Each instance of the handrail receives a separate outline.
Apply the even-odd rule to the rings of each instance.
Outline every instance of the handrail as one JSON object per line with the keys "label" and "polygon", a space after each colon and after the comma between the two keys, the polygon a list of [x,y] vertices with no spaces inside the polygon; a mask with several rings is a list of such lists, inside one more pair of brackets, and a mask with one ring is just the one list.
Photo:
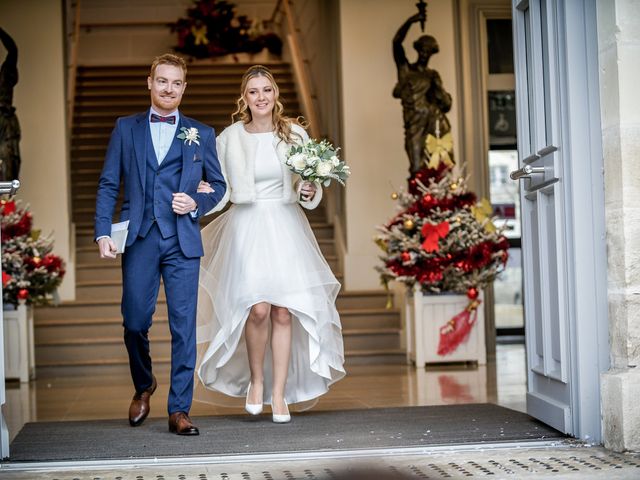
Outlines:
{"label": "handrail", "polygon": [[68,68],[67,89],[67,126],[69,135],[71,135],[73,124],[73,117],[75,105],[75,95],[77,68],[78,46],[80,27],[80,4],[81,0],[76,0],[74,12],[74,25],[73,32],[71,35],[71,48]]}
{"label": "handrail", "polygon": [[277,0],[277,1],[271,16],[269,20],[267,20],[268,25],[269,24],[273,24],[275,23],[275,19],[281,8],[282,0]]}
{"label": "handrail", "polygon": [[301,42],[298,34],[299,30],[290,5],[290,0],[278,0],[270,21],[273,23],[280,9],[282,8],[287,21],[287,27],[288,31],[287,38],[292,61],[293,72],[298,84],[304,116],[309,123],[309,129],[311,137],[318,138],[320,135],[320,128],[317,110],[313,102],[312,87],[303,56]]}

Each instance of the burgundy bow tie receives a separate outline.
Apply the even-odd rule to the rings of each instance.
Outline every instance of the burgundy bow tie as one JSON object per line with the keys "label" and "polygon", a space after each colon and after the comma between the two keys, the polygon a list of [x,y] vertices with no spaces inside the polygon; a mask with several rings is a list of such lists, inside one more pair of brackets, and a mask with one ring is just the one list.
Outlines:
{"label": "burgundy bow tie", "polygon": [[162,116],[152,113],[150,118],[150,122],[153,123],[161,122],[162,123],[167,123],[173,125],[175,124],[176,117],[174,116]]}

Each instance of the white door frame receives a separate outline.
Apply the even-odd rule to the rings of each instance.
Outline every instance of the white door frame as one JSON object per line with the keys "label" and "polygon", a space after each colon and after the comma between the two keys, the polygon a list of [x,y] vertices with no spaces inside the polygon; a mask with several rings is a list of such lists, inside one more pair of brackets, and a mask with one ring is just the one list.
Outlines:
{"label": "white door frame", "polygon": [[[607,297],[607,269],[603,166],[600,117],[596,17],[595,0],[513,0],[514,38],[514,50],[516,57],[524,54],[524,48],[518,37],[520,25],[517,20],[530,5],[536,8],[543,2],[553,11],[553,24],[542,25],[557,38],[557,54],[554,66],[559,81],[554,85],[559,123],[559,150],[555,160],[561,163],[554,172],[562,184],[559,190],[564,221],[557,246],[563,253],[564,286],[564,312],[567,316],[569,408],[565,431],[574,436],[597,443],[602,441],[600,398],[600,375],[609,368],[609,355]],[[516,71],[518,106],[527,105],[527,91],[522,71]],[[528,339],[528,392],[532,387],[531,345]],[[520,142],[525,139],[526,121],[520,121],[518,135]],[[523,247],[528,232],[523,230]],[[528,116],[528,112],[521,112],[518,117]],[[525,304],[525,319],[528,312]]]}

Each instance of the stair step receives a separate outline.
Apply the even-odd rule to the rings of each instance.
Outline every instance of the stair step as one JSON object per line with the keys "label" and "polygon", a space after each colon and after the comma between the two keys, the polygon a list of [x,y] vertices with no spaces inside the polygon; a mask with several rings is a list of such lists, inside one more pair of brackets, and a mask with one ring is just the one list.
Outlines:
{"label": "stair step", "polygon": [[[73,211],[74,218],[76,225],[76,233],[80,235],[94,235],[94,225],[93,221],[95,214],[95,207],[87,207],[85,208],[74,208]],[[333,239],[334,235],[334,227],[326,222],[312,222],[310,224],[316,238],[317,239]],[[206,224],[213,220],[213,216],[210,221],[208,218],[203,219],[203,223]]]}
{"label": "stair step", "polygon": [[[138,84],[120,88],[107,88],[103,86],[79,86],[75,98],[78,103],[78,107],[93,106],[85,102],[93,102],[97,105],[113,105],[114,109],[129,107],[129,111],[135,112],[134,107],[144,105],[149,106],[149,96],[146,85]],[[190,106],[201,104],[210,105],[234,105],[235,97],[239,95],[239,84],[218,86],[204,85],[189,86],[181,102],[181,109],[186,112]],[[285,83],[280,90],[280,95],[284,101],[294,101],[296,97],[295,89]]]}
{"label": "stair step", "polygon": [[[105,65],[103,66],[79,66],[77,72],[79,78],[119,78],[125,76],[130,76],[136,78],[145,77],[149,75],[149,65],[129,65],[117,66]],[[238,74],[243,74],[253,63],[247,63],[240,62],[228,64],[189,64],[187,76],[189,82],[193,77],[201,75],[209,77],[213,75]],[[263,63],[275,74],[277,73],[285,74],[291,71],[289,64],[281,61]]]}
{"label": "stair step", "polygon": [[[36,361],[37,373],[39,378],[83,376],[94,376],[119,375],[124,376],[129,375],[129,366],[127,357],[95,360],[67,360],[59,358],[48,361]],[[359,365],[390,364],[406,364],[406,352],[401,349],[392,349],[386,350],[368,349],[366,350],[345,351],[345,365],[347,369],[351,366]],[[153,356],[154,369],[167,369],[170,365],[170,357]]]}
{"label": "stair step", "polygon": [[[80,286],[80,282],[84,282],[82,286],[88,286],[86,282],[105,281],[116,281],[120,283],[122,278],[121,271],[121,257],[114,259],[101,259],[98,255],[98,249],[95,247],[83,252],[76,252],[76,286]],[[328,255],[324,257],[333,272],[339,271],[339,266],[338,257],[334,255]]]}
{"label": "stair step", "polygon": [[[84,233],[80,233],[76,232],[76,244],[78,247],[83,246],[95,246],[93,229],[92,228],[90,232],[86,230]],[[335,243],[333,239],[318,238],[317,240],[323,255],[336,255]]]}
{"label": "stair step", "polygon": [[[83,272],[82,275],[78,275],[78,280],[76,283],[76,298],[79,300],[84,300],[108,298],[120,298],[122,294],[121,269],[119,264],[104,268],[95,268],[92,273]],[[339,274],[336,264],[337,260],[334,256],[327,259],[331,267],[334,274]],[[164,298],[164,288],[162,284],[159,293],[159,298]]]}
{"label": "stair step", "polygon": [[[117,324],[107,324],[110,328],[103,332],[97,331],[95,323],[90,330],[81,330],[72,338],[61,333],[54,337],[49,336],[44,340],[42,328],[35,340],[35,346],[41,350],[54,347],[64,347],[72,353],[68,358],[80,354],[82,358],[94,358],[91,348],[106,350],[116,345],[118,351],[123,344],[122,328],[122,321]],[[384,350],[392,349],[397,350],[400,339],[400,329],[396,328],[379,329],[369,328],[367,329],[343,329],[342,334],[344,341],[345,349],[352,351],[365,351],[373,349]],[[149,331],[149,338],[152,350],[164,349],[168,355],[171,351],[171,334],[169,330],[169,322],[154,320],[154,324]],[[98,352],[96,356],[100,357],[102,353]],[[80,328],[76,324],[73,328]],[[85,332],[88,336],[82,336]],[[41,356],[47,356],[44,352]]]}
{"label": "stair step", "polygon": [[[88,338],[93,338],[97,341],[108,338],[122,338],[122,317],[83,317],[81,318],[47,319],[39,319],[35,326],[35,340],[38,345],[47,345],[86,343],[81,339]],[[350,314],[349,310],[342,310],[340,314],[343,325],[343,335],[358,336],[367,338],[367,342],[361,347],[372,346],[374,340],[385,336],[386,340],[377,340],[381,347],[388,347],[396,343],[400,330],[400,322],[396,320],[380,326],[372,325],[371,323],[361,322],[359,317]],[[169,335],[168,317],[165,313],[154,315],[152,330],[153,334]],[[393,315],[397,317],[398,313],[394,311]],[[367,317],[372,320],[373,315]]]}
{"label": "stair step", "polygon": [[[76,83],[77,88],[97,87],[108,88],[114,87],[131,88],[140,88],[141,84],[146,88],[146,79],[131,75],[133,76],[107,77],[80,77]],[[238,91],[241,84],[241,78],[234,73],[213,76],[211,77],[204,75],[193,75],[188,78],[188,87],[186,92],[190,92],[192,88],[212,86],[234,86]],[[296,87],[291,75],[283,74],[278,79],[278,86],[286,86],[292,90]]]}
{"label": "stair step", "polygon": [[[392,308],[388,309],[384,308],[388,297],[384,291],[340,291],[336,303],[341,316],[348,316],[352,319],[349,328],[386,327],[397,327],[399,319],[399,310]],[[57,306],[38,307],[35,311],[35,317],[36,325],[41,321],[63,320],[78,321],[89,318],[120,318],[120,297],[106,297],[100,299],[64,302]],[[155,315],[161,317],[164,313],[166,317],[166,305],[164,299],[158,301]]]}
{"label": "stair step", "polygon": [[[59,306],[39,307],[35,312],[35,330],[39,329],[41,325],[53,325],[57,328],[65,328],[64,325],[76,326],[97,319],[110,319],[121,323],[121,297],[105,297],[93,299],[78,300],[71,302],[64,302]],[[346,292],[338,296],[336,303],[340,315],[343,328],[347,329],[390,328],[400,328],[400,321],[399,310],[379,307],[379,299],[360,295],[353,296]],[[166,302],[163,296],[159,296],[154,317],[161,320],[168,318]],[[354,299],[360,301],[360,308],[352,308]],[[101,320],[96,320],[97,324]]]}

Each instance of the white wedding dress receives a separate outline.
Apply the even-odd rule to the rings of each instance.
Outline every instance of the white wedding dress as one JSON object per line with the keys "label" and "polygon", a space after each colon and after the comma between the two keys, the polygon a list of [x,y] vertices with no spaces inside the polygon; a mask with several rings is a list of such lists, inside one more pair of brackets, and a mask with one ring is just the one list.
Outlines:
{"label": "white wedding dress", "polygon": [[[340,321],[335,302],[340,286],[323,256],[304,213],[298,203],[286,204],[282,202],[282,167],[274,147],[274,133],[258,133],[259,144],[255,163],[256,203],[236,204],[205,227],[202,232],[205,253],[200,268],[197,335],[198,347],[197,374],[206,391],[198,387],[194,396],[196,400],[225,405],[239,405],[214,392],[220,392],[232,397],[246,397],[250,374],[244,331],[249,311],[254,304],[261,302],[288,308],[292,315],[292,341],[291,358],[285,392],[286,403],[308,402],[327,392],[330,385],[344,376],[344,352]],[[272,378],[272,360],[269,340],[264,365],[264,404],[271,404]]]}

